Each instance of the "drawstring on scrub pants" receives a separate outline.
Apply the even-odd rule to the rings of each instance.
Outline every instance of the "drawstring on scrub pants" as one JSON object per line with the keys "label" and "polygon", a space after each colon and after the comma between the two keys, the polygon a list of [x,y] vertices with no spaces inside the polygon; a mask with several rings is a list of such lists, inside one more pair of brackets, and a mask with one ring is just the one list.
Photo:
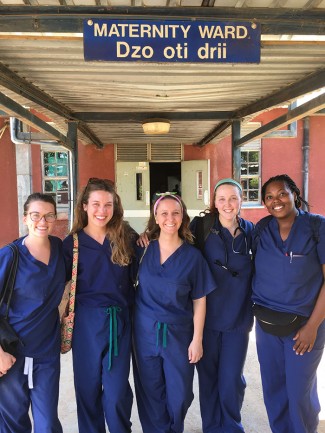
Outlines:
{"label": "drawstring on scrub pants", "polygon": [[159,345],[159,338],[160,330],[162,327],[162,347],[165,348],[167,347],[167,331],[168,325],[165,323],[157,322],[156,339],[156,347],[160,346]]}
{"label": "drawstring on scrub pants", "polygon": [[112,351],[115,357],[119,356],[118,355],[118,327],[116,313],[121,311],[121,308],[116,306],[112,306],[107,308],[106,309],[106,314],[109,315],[109,324],[110,328],[109,335],[109,343],[108,364],[108,370],[112,369],[111,368],[112,362]]}
{"label": "drawstring on scrub pants", "polygon": [[28,385],[29,389],[33,389],[33,358],[29,357],[25,357],[24,371],[24,375],[27,375],[28,377]]}

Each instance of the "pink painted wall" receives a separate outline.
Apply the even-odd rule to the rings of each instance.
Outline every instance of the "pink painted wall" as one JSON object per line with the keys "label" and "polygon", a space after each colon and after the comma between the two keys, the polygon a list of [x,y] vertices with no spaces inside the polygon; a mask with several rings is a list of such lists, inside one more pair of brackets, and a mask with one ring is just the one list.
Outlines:
{"label": "pink painted wall", "polygon": [[86,185],[89,178],[91,177],[106,178],[115,181],[115,172],[114,149],[114,145],[110,144],[109,145],[105,145],[104,149],[99,149],[94,146],[79,144],[78,148],[79,154],[79,187],[82,187]]}
{"label": "pink painted wall", "polygon": [[[302,189],[303,175],[302,170],[303,156],[302,152],[303,138],[303,121],[301,120],[298,125],[296,138],[275,139],[267,138],[262,139],[262,159],[261,164],[262,176],[261,180],[262,184],[272,176],[279,174],[286,173],[294,179],[300,189]],[[0,190],[7,210],[0,214],[0,247],[18,236],[17,184],[15,166],[15,148],[10,139],[8,128],[2,136],[0,144],[1,176]],[[311,211],[325,215],[325,196],[323,192],[325,159],[325,116],[310,116],[310,153],[309,176],[309,195],[308,200],[311,206]],[[219,179],[232,176],[231,139],[229,135],[216,144],[210,144],[200,148],[188,145],[184,146],[184,160],[205,159],[210,159],[210,183],[212,188]],[[79,144],[79,186],[84,186],[90,177],[95,177],[115,179],[114,145],[110,144],[99,150],[95,146]],[[41,168],[40,147],[33,145],[32,150],[33,184],[33,191],[41,191]],[[267,214],[262,205],[257,207],[243,208],[241,213],[243,217],[255,222]],[[287,111],[284,109],[278,108],[262,114],[251,120],[259,122],[263,125]],[[60,237],[64,237],[67,231],[67,221],[58,221],[57,228],[57,233]],[[0,117],[0,130],[4,124],[5,119]]]}
{"label": "pink painted wall", "polygon": [[309,194],[308,201],[311,207],[311,212],[318,213],[325,215],[325,195],[324,193],[325,177],[325,116],[314,116],[310,118],[310,155],[309,178]]}
{"label": "pink painted wall", "polygon": [[[302,149],[303,141],[303,121],[299,120],[297,127],[297,137],[280,139],[276,138],[262,138],[261,185],[271,177],[280,174],[286,173],[294,180],[302,192],[303,178],[302,166],[303,162],[303,153]],[[308,201],[311,206],[311,212],[320,213],[325,215],[325,194],[323,193],[325,158],[325,116],[312,116],[310,119],[310,133],[309,194]],[[201,159],[210,159],[211,163],[210,182],[212,188],[219,179],[232,176],[231,140],[230,136],[225,138],[216,144],[211,144],[207,145],[202,148],[196,148],[192,146],[185,146],[184,151],[184,160]],[[254,222],[268,214],[263,206],[257,207],[243,207],[241,213],[242,216]],[[287,111],[280,108],[263,113],[251,121],[258,122],[264,125],[283,114]]]}

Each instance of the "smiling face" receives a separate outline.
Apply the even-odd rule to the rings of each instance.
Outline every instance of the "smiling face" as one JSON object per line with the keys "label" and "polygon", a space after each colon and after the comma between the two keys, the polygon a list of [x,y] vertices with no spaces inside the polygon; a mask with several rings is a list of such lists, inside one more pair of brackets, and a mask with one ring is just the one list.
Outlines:
{"label": "smiling face", "polygon": [[235,220],[240,210],[241,205],[242,201],[240,192],[238,188],[234,185],[226,184],[221,184],[217,189],[215,193],[215,207],[219,213],[219,217],[221,224],[224,222],[228,222]]}
{"label": "smiling face", "polygon": [[[55,219],[55,209],[53,204],[39,200],[35,200],[30,202],[26,211],[26,215],[24,215],[23,219],[23,223],[28,227],[29,237],[48,237],[52,230],[54,225]],[[39,221],[33,221],[33,219],[39,219]],[[48,221],[45,220],[48,219]]]}
{"label": "smiling face", "polygon": [[109,222],[113,215],[114,210],[113,199],[113,195],[106,191],[101,190],[92,191],[89,195],[88,202],[83,204],[83,210],[87,213],[88,219],[88,226],[105,229],[107,223]]}
{"label": "smiling face", "polygon": [[267,209],[269,213],[273,216],[277,218],[284,218],[289,217],[296,214],[297,210],[295,206],[296,194],[291,191],[285,182],[281,181],[274,181],[269,184],[266,189],[265,194],[264,202]]}
{"label": "smiling face", "polygon": [[178,231],[182,223],[183,215],[180,203],[174,199],[170,198],[165,199],[161,200],[157,207],[155,216],[156,222],[159,226],[162,233],[170,235],[177,233],[178,235]]}

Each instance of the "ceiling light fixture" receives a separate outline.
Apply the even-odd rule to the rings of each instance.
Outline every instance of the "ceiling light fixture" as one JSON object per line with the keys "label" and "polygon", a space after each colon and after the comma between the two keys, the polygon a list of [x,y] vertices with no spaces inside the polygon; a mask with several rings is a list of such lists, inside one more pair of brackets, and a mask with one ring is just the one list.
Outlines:
{"label": "ceiling light fixture", "polygon": [[142,122],[143,132],[148,135],[155,135],[166,134],[169,132],[170,128],[170,121],[166,119],[156,118],[152,119],[149,119]]}

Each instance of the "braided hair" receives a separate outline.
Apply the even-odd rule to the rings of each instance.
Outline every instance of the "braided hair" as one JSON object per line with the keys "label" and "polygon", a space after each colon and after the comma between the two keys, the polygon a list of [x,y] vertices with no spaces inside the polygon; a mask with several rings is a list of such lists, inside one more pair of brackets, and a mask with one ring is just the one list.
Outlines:
{"label": "braided hair", "polygon": [[295,182],[286,174],[280,174],[282,175],[277,175],[271,178],[263,184],[261,191],[262,199],[264,203],[265,201],[266,189],[269,184],[273,182],[284,182],[290,190],[291,192],[296,194],[295,205],[297,209],[301,207],[302,203],[306,206],[309,211],[309,206],[308,202],[303,199],[300,195],[300,190],[297,186]]}

